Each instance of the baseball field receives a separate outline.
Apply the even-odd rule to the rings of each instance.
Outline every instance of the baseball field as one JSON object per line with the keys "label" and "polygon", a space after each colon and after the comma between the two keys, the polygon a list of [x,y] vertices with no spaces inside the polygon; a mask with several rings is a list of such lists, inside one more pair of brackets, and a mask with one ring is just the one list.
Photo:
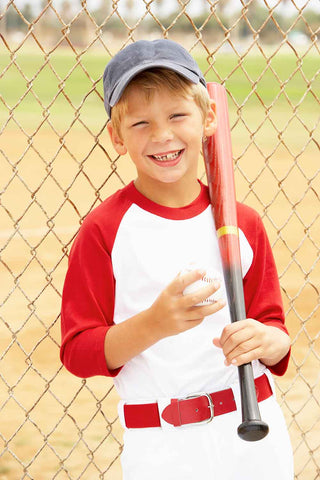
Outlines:
{"label": "baseball field", "polygon": [[[0,90],[3,100],[0,104],[0,164],[1,168],[0,241],[1,249],[0,274],[0,480],[35,479],[104,479],[120,480],[121,429],[116,412],[117,395],[109,378],[95,378],[85,381],[75,378],[62,367],[59,360],[59,317],[61,294],[70,246],[84,216],[110,194],[135,177],[134,170],[126,156],[118,159],[110,144],[105,127],[106,119],[102,100],[101,75],[108,58],[99,51],[79,57],[61,49],[48,56],[26,49],[15,56],[0,52]],[[320,466],[319,310],[319,246],[320,242],[319,199],[319,104],[316,98],[320,91],[319,56],[310,52],[301,62],[292,51],[266,59],[256,54],[246,56],[242,63],[231,54],[220,57],[206,76],[208,81],[225,81],[228,91],[238,199],[257,209],[262,216],[270,238],[278,268],[292,344],[292,358],[287,375],[277,380],[278,397],[286,417],[295,453],[296,477],[300,480],[316,479]],[[209,68],[205,57],[199,57],[198,61],[204,72]],[[203,177],[204,168],[200,159],[199,176]]]}

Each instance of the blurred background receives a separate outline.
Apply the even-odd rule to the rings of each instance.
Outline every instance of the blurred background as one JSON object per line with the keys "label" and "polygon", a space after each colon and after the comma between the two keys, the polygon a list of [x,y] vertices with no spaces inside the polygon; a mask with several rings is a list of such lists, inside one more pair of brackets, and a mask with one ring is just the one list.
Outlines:
{"label": "blurred background", "polygon": [[[227,88],[238,200],[255,208],[262,217],[271,242],[277,265],[292,344],[292,356],[287,375],[276,379],[278,399],[285,414],[294,450],[296,480],[319,479],[320,459],[320,391],[319,382],[320,348],[319,332],[320,156],[319,46],[320,4],[318,0],[124,0],[41,1],[0,0],[0,374],[0,480],[35,479],[104,479],[121,480],[119,456],[122,448],[122,432],[117,416],[117,395],[110,380],[102,377],[85,380],[75,378],[62,367],[59,358],[60,330],[59,320],[61,295],[70,247],[85,216],[109,195],[135,178],[135,171],[126,157],[117,157],[108,139],[102,93],[102,76],[105,65],[124,46],[139,39],[170,38],[184,45],[197,60],[207,80],[221,83]],[[199,176],[205,182],[204,164],[200,161]]]}

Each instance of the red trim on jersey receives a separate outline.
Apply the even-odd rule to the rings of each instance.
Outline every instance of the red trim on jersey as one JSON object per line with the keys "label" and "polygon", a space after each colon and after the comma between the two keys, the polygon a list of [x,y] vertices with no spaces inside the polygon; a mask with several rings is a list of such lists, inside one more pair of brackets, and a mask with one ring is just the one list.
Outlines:
{"label": "red trim on jersey", "polygon": [[209,193],[207,187],[200,182],[201,190],[197,198],[191,203],[183,207],[177,208],[173,208],[160,205],[147,198],[137,190],[133,181],[127,186],[127,192],[132,202],[138,205],[144,210],[167,219],[178,220],[182,220],[194,217],[204,211],[210,203]]}

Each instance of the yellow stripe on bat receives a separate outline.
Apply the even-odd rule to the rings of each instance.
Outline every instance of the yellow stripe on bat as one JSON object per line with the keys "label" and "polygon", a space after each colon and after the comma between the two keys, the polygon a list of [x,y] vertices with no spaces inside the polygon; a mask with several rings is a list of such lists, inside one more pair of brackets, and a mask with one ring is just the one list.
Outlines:
{"label": "yellow stripe on bat", "polygon": [[239,233],[238,228],[235,226],[231,225],[229,226],[225,226],[221,227],[217,230],[217,234],[218,238],[219,238],[225,235],[230,234],[237,235],[238,237]]}

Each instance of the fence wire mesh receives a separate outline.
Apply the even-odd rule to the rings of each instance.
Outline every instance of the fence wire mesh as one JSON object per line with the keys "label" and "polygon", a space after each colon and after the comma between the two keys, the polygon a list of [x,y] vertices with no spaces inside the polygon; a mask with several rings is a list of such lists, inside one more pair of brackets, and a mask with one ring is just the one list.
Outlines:
{"label": "fence wire mesh", "polygon": [[108,140],[102,96],[101,79],[104,65],[122,47],[140,38],[171,38],[183,44],[197,59],[208,80],[222,82],[228,91],[238,199],[254,207],[261,213],[271,241],[278,268],[292,343],[292,358],[287,376],[277,379],[278,397],[286,417],[295,455],[295,475],[298,480],[319,478],[320,456],[320,407],[319,368],[320,364],[319,313],[319,97],[319,4],[311,0],[183,0],[52,1],[31,2],[13,0],[0,3],[0,156],[1,174],[0,235],[1,245],[0,276],[1,280],[0,369],[0,479],[121,479],[119,460],[122,446],[122,432],[116,413],[117,395],[108,378],[80,380],[67,373],[59,362],[59,313],[62,288],[70,247],[83,218],[107,196],[135,177],[127,158],[117,157]]}

